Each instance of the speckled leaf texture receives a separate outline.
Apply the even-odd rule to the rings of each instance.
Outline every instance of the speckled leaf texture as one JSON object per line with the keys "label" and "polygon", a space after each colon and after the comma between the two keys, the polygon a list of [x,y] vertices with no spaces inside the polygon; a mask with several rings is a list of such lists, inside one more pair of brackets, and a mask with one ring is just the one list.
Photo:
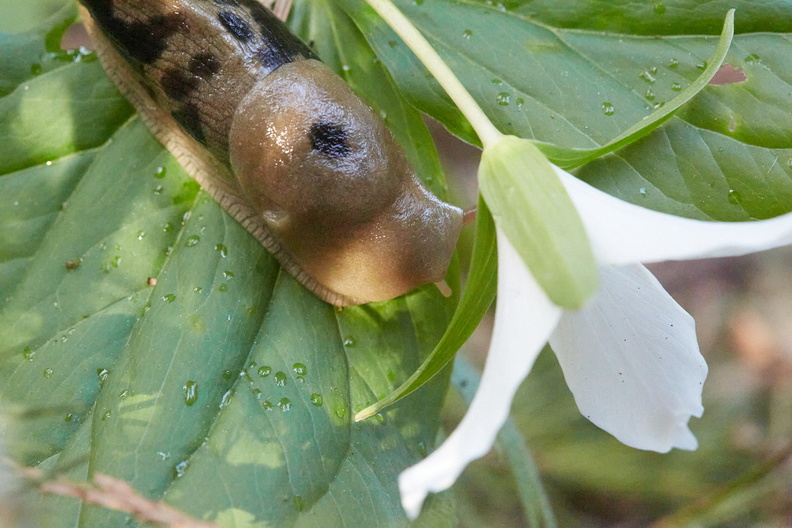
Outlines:
{"label": "speckled leaf texture", "polygon": [[[414,371],[442,334],[456,303],[429,286],[391,302],[339,310],[317,299],[279,268],[273,258],[194,183],[151,135],[109,81],[93,55],[58,51],[59,37],[77,13],[70,5],[29,33],[0,35],[0,88],[0,352],[0,400],[9,426],[3,428],[3,443],[16,462],[84,481],[99,471],[124,480],[147,499],[162,500],[198,519],[216,520],[224,526],[403,526],[409,524],[399,504],[397,473],[427,454],[437,436],[440,410],[448,380],[446,375],[406,404],[364,423],[352,422],[354,412],[382,396]],[[349,83],[383,99],[368,101],[384,116],[421,175],[442,195],[445,186],[432,142],[418,112],[404,101],[352,22],[330,2],[305,3],[294,13],[306,21],[324,19],[320,30],[303,29],[304,36],[327,50],[326,62],[342,73],[341,60],[368,66],[346,76]],[[39,524],[54,527],[114,527],[137,523],[127,514],[49,495],[36,498],[30,510]],[[441,497],[420,522],[454,524],[450,501]]]}

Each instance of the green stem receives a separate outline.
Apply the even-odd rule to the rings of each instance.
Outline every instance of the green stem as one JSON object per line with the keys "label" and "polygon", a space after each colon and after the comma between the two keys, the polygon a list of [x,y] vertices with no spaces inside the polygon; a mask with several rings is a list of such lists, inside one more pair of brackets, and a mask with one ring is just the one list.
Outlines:
{"label": "green stem", "polygon": [[493,144],[503,136],[493,124],[456,76],[430,44],[408,19],[394,6],[390,0],[365,0],[399,36],[437,80],[459,109],[472,125],[484,147]]}

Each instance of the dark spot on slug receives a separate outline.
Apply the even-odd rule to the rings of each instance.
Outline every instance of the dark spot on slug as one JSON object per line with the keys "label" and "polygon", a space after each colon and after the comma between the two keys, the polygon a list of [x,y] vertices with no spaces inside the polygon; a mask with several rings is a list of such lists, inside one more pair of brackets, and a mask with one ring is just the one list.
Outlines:
{"label": "dark spot on slug", "polygon": [[347,132],[340,126],[324,121],[320,121],[312,124],[310,132],[310,140],[313,149],[317,150],[330,157],[342,157],[348,155],[351,149],[347,142]]}
{"label": "dark spot on slug", "polygon": [[123,54],[144,64],[151,64],[161,56],[167,45],[168,38],[178,31],[186,29],[187,22],[184,14],[176,13],[154,16],[147,20],[142,20],[127,22],[117,17],[114,6],[112,2],[85,2],[93,17],[102,28],[104,33],[110,36],[114,43]]}
{"label": "dark spot on slug", "polygon": [[257,52],[257,56],[262,65],[269,70],[274,70],[282,65],[293,61],[292,55],[279,47],[271,46],[264,46]]}
{"label": "dark spot on slug", "polygon": [[161,85],[164,92],[169,98],[178,101],[184,101],[197,89],[199,80],[197,77],[189,76],[179,69],[167,70],[161,80]]}
{"label": "dark spot on slug", "polygon": [[206,138],[203,129],[199,110],[194,106],[188,104],[176,111],[172,112],[172,116],[180,126],[197,141],[204,144]]}
{"label": "dark spot on slug", "polygon": [[244,19],[238,15],[230,11],[223,11],[218,14],[218,18],[221,24],[239,41],[244,43],[252,39],[254,35],[250,27]]}
{"label": "dark spot on slug", "polygon": [[205,51],[204,53],[200,53],[191,59],[188,65],[188,70],[196,76],[203,79],[207,79],[215,74],[219,71],[221,64],[219,59],[213,54]]}

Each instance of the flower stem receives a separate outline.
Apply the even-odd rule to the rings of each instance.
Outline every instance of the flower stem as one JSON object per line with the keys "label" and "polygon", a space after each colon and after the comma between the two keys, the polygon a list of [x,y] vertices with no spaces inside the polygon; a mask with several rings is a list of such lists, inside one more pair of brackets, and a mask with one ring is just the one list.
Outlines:
{"label": "flower stem", "polygon": [[456,76],[430,44],[408,19],[394,6],[390,0],[365,0],[399,36],[437,80],[475,130],[484,147],[493,144],[503,136],[493,124]]}

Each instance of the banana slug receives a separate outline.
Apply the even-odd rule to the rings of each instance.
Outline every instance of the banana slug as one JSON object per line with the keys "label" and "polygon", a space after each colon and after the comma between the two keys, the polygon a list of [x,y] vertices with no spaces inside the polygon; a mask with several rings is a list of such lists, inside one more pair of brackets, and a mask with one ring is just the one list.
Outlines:
{"label": "banana slug", "polygon": [[324,301],[340,306],[392,299],[423,284],[443,280],[462,224],[462,210],[437,199],[420,183],[401,149],[377,115],[270,11],[254,0],[79,0],[81,14],[105,70],[135,107],[148,127],[200,185],[232,216],[268,249],[287,271]]}

